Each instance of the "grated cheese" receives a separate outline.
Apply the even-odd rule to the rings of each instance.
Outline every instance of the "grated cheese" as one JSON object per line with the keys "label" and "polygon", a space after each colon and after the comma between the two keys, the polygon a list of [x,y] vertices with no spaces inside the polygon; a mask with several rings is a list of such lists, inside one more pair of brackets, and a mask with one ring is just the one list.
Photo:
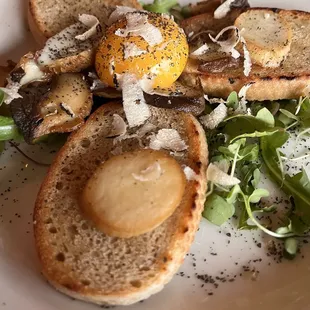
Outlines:
{"label": "grated cheese", "polygon": [[20,82],[20,86],[36,81],[40,81],[44,79],[46,75],[45,74],[45,73],[41,71],[40,67],[38,65],[33,59],[29,59],[24,65],[24,69],[25,75],[21,78]]}
{"label": "grated cheese", "polygon": [[124,45],[124,59],[126,59],[130,57],[136,57],[147,53],[147,51],[145,50],[140,49],[137,45],[133,43],[125,42]]}
{"label": "grated cheese", "polygon": [[[210,34],[209,35],[210,39],[215,43],[219,44],[220,46],[220,50],[228,54],[231,54],[232,57],[236,59],[240,57],[240,54],[235,48],[240,41],[240,35],[239,30],[237,27],[233,26],[228,26],[221,30],[215,38]],[[227,31],[229,31],[230,30],[234,30],[234,36],[232,36],[226,40],[225,41],[221,41],[219,40],[222,35]]]}
{"label": "grated cheese", "polygon": [[222,103],[217,107],[209,114],[200,117],[200,121],[204,127],[205,127],[208,129],[215,129],[228,115],[228,110],[227,106],[223,103]]}
{"label": "grated cheese", "polygon": [[4,93],[4,101],[6,104],[10,104],[14,99],[22,98],[22,97],[18,92],[21,86],[20,83],[13,82],[10,78],[7,79],[8,83],[7,86],[4,88],[0,87],[0,91],[1,89]]}
{"label": "grated cheese", "polygon": [[230,187],[236,185],[240,183],[240,180],[236,178],[229,175],[220,169],[216,164],[212,163],[210,163],[207,170],[207,180],[213,183],[224,186]]}
{"label": "grated cheese", "polygon": [[197,49],[193,51],[190,55],[191,56],[200,56],[204,54],[209,50],[209,46],[205,43]]}
{"label": "grated cheese", "polygon": [[145,122],[151,115],[150,109],[145,100],[142,89],[139,82],[134,74],[127,73],[122,75],[120,79],[120,84],[122,88],[123,105],[125,114],[130,128],[144,124]]}
{"label": "grated cheese", "polygon": [[214,14],[214,18],[217,19],[221,19],[225,17],[229,12],[231,8],[231,4],[236,0],[227,0],[219,6],[215,11]]}
{"label": "grated cheese", "polygon": [[174,129],[160,129],[156,135],[154,133],[150,138],[150,143],[149,147],[152,149],[156,150],[165,149],[178,152],[185,150],[188,148],[184,140],[182,140],[178,132]]}
{"label": "grated cheese", "polygon": [[154,46],[161,43],[163,39],[160,29],[149,23],[147,14],[141,14],[141,12],[126,13],[127,24],[125,29],[120,29],[116,30],[115,34],[120,37],[135,36],[141,36],[150,46]]}
{"label": "grated cheese", "polygon": [[94,15],[84,14],[80,14],[79,17],[79,21],[87,27],[89,28],[87,31],[82,34],[75,36],[75,39],[79,40],[84,41],[97,34],[100,32],[101,32],[101,28],[99,20]]}
{"label": "grated cheese", "polygon": [[252,63],[249,51],[248,51],[245,39],[241,36],[241,38],[240,39],[243,46],[244,60],[244,74],[245,76],[249,76],[250,73],[252,68]]}
{"label": "grated cheese", "polygon": [[113,114],[113,118],[111,131],[107,137],[121,136],[125,135],[127,130],[127,126],[123,118],[117,114]]}
{"label": "grated cheese", "polygon": [[198,178],[198,176],[193,169],[187,166],[183,166],[183,171],[185,175],[187,180],[190,181],[197,180]]}
{"label": "grated cheese", "polygon": [[116,6],[116,9],[111,13],[107,22],[108,27],[109,26],[117,21],[123,17],[128,13],[138,11],[134,8],[133,8],[125,6]]}

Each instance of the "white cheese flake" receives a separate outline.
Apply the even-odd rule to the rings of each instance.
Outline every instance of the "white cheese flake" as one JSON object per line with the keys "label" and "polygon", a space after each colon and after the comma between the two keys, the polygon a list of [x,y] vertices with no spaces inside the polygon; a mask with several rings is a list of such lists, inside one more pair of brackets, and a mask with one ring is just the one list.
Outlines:
{"label": "white cheese flake", "polygon": [[122,88],[123,105],[125,114],[130,128],[142,125],[151,115],[150,109],[145,100],[142,89],[139,82],[134,74],[127,73],[122,75],[120,79],[120,84]]}
{"label": "white cheese flake", "polygon": [[[215,43],[219,44],[220,46],[220,50],[228,54],[231,54],[232,57],[236,59],[240,57],[240,54],[235,48],[240,41],[240,35],[239,30],[237,27],[233,26],[228,26],[221,30],[215,38],[210,34],[209,35],[210,39]],[[234,35],[231,36],[231,37],[224,41],[219,40],[222,35],[229,30],[234,30]]]}
{"label": "white cheese flake", "polygon": [[136,57],[147,53],[147,51],[145,50],[140,49],[137,45],[133,43],[125,42],[124,45],[124,59],[128,59],[130,57]]}
{"label": "white cheese flake", "polygon": [[189,55],[192,56],[199,56],[204,55],[209,49],[209,45],[208,47],[207,43],[204,43],[204,44],[195,50]]}
{"label": "white cheese flake", "polygon": [[0,87],[0,91],[1,89],[4,93],[4,101],[6,104],[10,104],[14,99],[22,98],[22,97],[18,92],[22,84],[14,82],[9,78],[8,80],[7,78],[8,83],[6,87],[4,88]]}
{"label": "white cheese flake", "polygon": [[106,137],[109,137],[122,136],[126,134],[127,130],[127,126],[124,120],[121,116],[117,114],[113,114],[113,117],[112,126],[108,136]]}
{"label": "white cheese flake", "polygon": [[247,104],[246,95],[248,90],[254,83],[255,82],[251,82],[244,85],[240,90],[238,94],[239,101],[239,105],[237,109],[234,112],[234,114],[251,114],[251,111],[248,107],[247,109]]}
{"label": "white cheese flake", "polygon": [[162,174],[162,169],[159,163],[156,161],[155,163],[143,170],[138,174],[134,173],[132,173],[132,176],[137,180],[142,182],[146,182],[158,180]]}
{"label": "white cheese flake", "polygon": [[122,146],[116,146],[111,152],[111,154],[115,156],[118,155],[122,154],[123,152]]}
{"label": "white cheese flake", "polygon": [[252,63],[249,51],[248,51],[245,39],[241,36],[241,38],[240,39],[243,46],[244,60],[244,74],[245,76],[249,76],[250,73],[252,68]]}
{"label": "white cheese flake", "polygon": [[204,99],[208,101],[208,102],[212,104],[217,103],[221,103],[225,104],[227,103],[224,99],[220,98],[209,98],[207,94],[204,94]]}
{"label": "white cheese flake", "polygon": [[186,150],[188,147],[185,142],[186,141],[182,140],[177,130],[173,129],[160,129],[156,135],[154,133],[150,138],[150,143],[149,147],[152,149],[157,150],[164,149],[178,152]]}
{"label": "white cheese flake", "polygon": [[236,185],[240,183],[240,180],[236,178],[229,175],[220,169],[216,164],[212,163],[210,163],[207,170],[207,180],[211,182],[219,185],[224,186],[230,187]]}
{"label": "white cheese flake", "polygon": [[98,18],[93,15],[85,14],[80,14],[78,20],[87,27],[89,28],[87,31],[82,34],[76,36],[74,37],[78,40],[84,41],[97,34],[100,32],[101,32],[101,27]]}
{"label": "white cheese flake", "polygon": [[108,27],[109,26],[125,16],[128,13],[138,11],[134,8],[133,8],[125,6],[116,6],[116,9],[111,13],[107,22]]}
{"label": "white cheese flake", "polygon": [[215,129],[228,115],[228,110],[227,106],[223,103],[222,103],[216,107],[211,113],[200,117],[200,121],[205,128],[210,129]]}
{"label": "white cheese flake", "polygon": [[135,36],[141,36],[150,46],[154,46],[158,44],[162,43],[163,39],[160,29],[156,27],[148,22],[148,15],[140,12],[133,12],[131,13],[127,13],[126,16],[127,24],[125,29],[120,29],[116,30],[115,34],[120,37]]}
{"label": "white cheese flake", "polygon": [[221,19],[225,17],[229,12],[231,9],[231,4],[236,0],[227,0],[219,6],[215,11],[214,14],[214,18],[217,19]]}
{"label": "white cheese flake", "polygon": [[183,171],[185,175],[187,180],[190,181],[197,180],[198,178],[198,176],[193,169],[188,166],[184,166],[186,165],[182,166],[183,167]]}
{"label": "white cheese flake", "polygon": [[21,78],[20,82],[21,86],[36,81],[41,81],[45,78],[46,74],[42,71],[41,70],[37,63],[33,59],[29,59],[24,65],[24,69],[25,75]]}

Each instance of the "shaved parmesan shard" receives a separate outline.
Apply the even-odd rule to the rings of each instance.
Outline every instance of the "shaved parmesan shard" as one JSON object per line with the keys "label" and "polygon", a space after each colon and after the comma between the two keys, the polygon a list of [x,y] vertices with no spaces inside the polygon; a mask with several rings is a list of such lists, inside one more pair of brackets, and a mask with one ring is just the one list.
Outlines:
{"label": "shaved parmesan shard", "polygon": [[231,4],[236,0],[227,0],[219,6],[215,11],[214,14],[214,18],[217,19],[221,19],[225,17],[229,12],[231,8]]}
{"label": "shaved parmesan shard", "polygon": [[101,28],[99,20],[93,15],[84,14],[80,14],[79,17],[79,21],[89,28],[87,31],[82,34],[76,36],[74,37],[78,40],[84,41],[97,34],[100,32],[101,32]]}
{"label": "shaved parmesan shard", "polygon": [[241,38],[240,39],[243,46],[244,60],[244,74],[245,76],[249,76],[250,73],[252,68],[252,63],[251,59],[250,54],[247,48],[245,39],[241,36]]}
{"label": "shaved parmesan shard", "polygon": [[205,127],[208,129],[215,129],[228,115],[228,110],[227,106],[223,103],[220,104],[220,105],[213,110],[210,114],[200,117],[200,121],[203,125]]}
{"label": "shaved parmesan shard", "polygon": [[113,114],[113,116],[112,127],[108,136],[106,137],[110,137],[121,136],[125,135],[125,134],[127,130],[127,126],[123,118],[117,114]]}
{"label": "shaved parmesan shard", "polygon": [[[221,30],[218,35],[214,38],[209,34],[210,39],[215,43],[219,44],[220,46],[220,50],[228,54],[231,54],[232,57],[236,59],[240,57],[240,54],[235,48],[240,41],[240,35],[239,30],[237,27],[233,26],[228,26]],[[222,35],[229,30],[234,30],[234,35],[233,35],[225,41],[221,41],[219,40]]]}
{"label": "shaved parmesan shard", "polygon": [[214,162],[214,166],[215,165],[221,170],[226,173],[228,173],[230,165],[228,160],[224,159],[222,160],[221,160],[218,162]]}
{"label": "shaved parmesan shard", "polygon": [[134,74],[127,73],[122,76],[120,83],[122,88],[123,104],[125,114],[130,128],[142,125],[151,116],[150,107],[146,104],[142,89],[139,82]]}
{"label": "shaved parmesan shard", "polygon": [[238,94],[239,101],[239,105],[237,109],[234,112],[234,114],[251,114],[251,111],[247,106],[246,94],[248,90],[254,83],[255,82],[250,82],[252,83],[245,84],[240,90]]}
{"label": "shaved parmesan shard", "polygon": [[46,76],[46,74],[42,71],[41,70],[37,63],[33,59],[29,59],[24,65],[24,67],[25,75],[21,78],[20,82],[21,86],[35,81],[39,81],[43,80]]}
{"label": "shaved parmesan shard", "polygon": [[143,170],[138,174],[134,173],[132,173],[132,176],[137,180],[143,182],[153,181],[158,180],[162,173],[162,170],[160,164],[157,162],[155,162],[155,163]]}
{"label": "shaved parmesan shard", "polygon": [[20,83],[13,82],[9,77],[7,87],[5,88],[0,87],[0,91],[1,89],[4,93],[4,101],[6,104],[10,104],[14,99],[22,98],[22,97],[18,92],[21,86]]}
{"label": "shaved parmesan shard", "polygon": [[150,123],[145,123],[136,133],[139,138],[142,138],[148,133],[155,130],[157,128],[154,124]]}
{"label": "shaved parmesan shard", "polygon": [[204,44],[197,49],[193,51],[190,55],[191,56],[200,56],[204,54],[209,50],[209,47],[206,43]]}
{"label": "shaved parmesan shard", "polygon": [[190,181],[197,180],[198,178],[198,176],[193,169],[187,166],[183,166],[183,171],[185,175],[187,180]]}
{"label": "shaved parmesan shard", "polygon": [[208,101],[208,102],[212,104],[217,103],[221,103],[226,104],[226,101],[224,99],[220,98],[209,98],[207,94],[204,94],[204,99]]}
{"label": "shaved parmesan shard", "polygon": [[144,146],[141,139],[148,133],[151,131],[154,131],[157,127],[154,125],[150,123],[145,123],[141,128],[136,131],[136,133],[132,134],[125,134],[121,136],[117,137],[113,140],[113,144],[117,144],[117,143],[127,139],[138,139],[140,147],[142,147],[143,149]]}
{"label": "shaved parmesan shard", "polygon": [[127,43],[124,44],[124,59],[128,59],[130,57],[136,57],[146,53],[148,52],[145,50],[140,49],[136,44],[132,43],[125,42]]}
{"label": "shaved parmesan shard", "polygon": [[116,30],[115,34],[120,37],[135,36],[141,36],[150,46],[154,46],[161,43],[163,39],[160,29],[149,23],[147,14],[143,14],[140,12],[134,12],[128,13],[126,15],[127,24],[125,29],[120,29]]}
{"label": "shaved parmesan shard", "polygon": [[118,155],[119,155],[123,153],[122,146],[118,146],[114,148],[111,152],[111,154],[115,156]]}
{"label": "shaved parmesan shard", "polygon": [[229,175],[220,169],[216,164],[212,163],[210,163],[207,170],[207,180],[211,182],[219,185],[224,186],[230,187],[236,185],[240,183],[240,180],[236,178]]}
{"label": "shaved parmesan shard", "polygon": [[174,129],[160,129],[156,135],[152,135],[150,138],[150,143],[149,147],[152,149],[156,150],[165,149],[178,152],[185,150],[188,148],[184,140],[182,140],[178,132]]}
{"label": "shaved parmesan shard", "polygon": [[111,13],[107,22],[108,27],[109,26],[117,21],[123,17],[128,13],[138,11],[134,8],[133,8],[125,6],[116,6],[116,9]]}

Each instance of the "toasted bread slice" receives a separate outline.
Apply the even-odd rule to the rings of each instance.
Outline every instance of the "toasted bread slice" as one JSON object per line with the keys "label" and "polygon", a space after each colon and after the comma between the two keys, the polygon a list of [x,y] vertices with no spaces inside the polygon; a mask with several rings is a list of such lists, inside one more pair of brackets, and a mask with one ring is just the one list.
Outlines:
{"label": "toasted bread slice", "polygon": [[119,5],[133,7],[139,9],[143,9],[137,0],[94,0],[96,1],[81,0],[29,0],[29,4],[28,17],[30,29],[39,42],[44,42],[47,38],[51,37],[70,25],[75,23],[79,14],[88,14],[95,15],[99,20],[103,26],[107,20],[110,14],[114,9],[116,5]]}
{"label": "toasted bread slice", "polygon": [[267,100],[290,99],[302,96],[309,95],[310,73],[310,60],[309,56],[310,44],[309,36],[310,26],[310,13],[298,11],[282,10],[269,10],[277,13],[291,26],[292,32],[292,41],[289,53],[286,58],[278,68],[264,68],[254,64],[250,74],[247,78],[243,72],[243,59],[240,57],[237,61],[225,54],[217,52],[213,52],[207,53],[200,59],[189,59],[188,63],[183,75],[183,79],[190,85],[194,85],[201,84],[206,94],[210,96],[226,98],[233,91],[239,91],[245,84],[254,83],[248,90],[246,96],[247,100],[256,100],[260,101]]}
{"label": "toasted bread slice", "polygon": [[[181,203],[171,217],[153,231],[139,236],[126,239],[110,237],[98,231],[82,214],[78,205],[78,200],[84,186],[99,164],[112,156],[117,148],[121,147],[123,152],[149,147],[151,131],[140,139],[132,138],[123,140],[117,144],[107,137],[111,130],[113,113],[125,118],[122,105],[117,103],[109,103],[98,109],[80,130],[73,134],[59,153],[51,167],[38,195],[34,213],[34,223],[35,241],[42,267],[43,274],[56,289],[75,298],[99,304],[126,305],[140,301],[161,290],[179,268],[192,242],[200,220],[206,193],[206,172],[208,153],[205,135],[199,123],[192,115],[172,110],[159,109],[151,107],[152,115],[148,122],[157,128],[155,132],[162,128],[173,128],[177,131],[188,147],[185,151],[174,155],[178,162],[193,169],[196,173],[195,180],[187,181],[185,192]],[[131,129],[127,134],[135,134],[136,130]]]}
{"label": "toasted bread slice", "polygon": [[246,42],[248,51],[250,52],[252,62],[265,67],[278,67],[285,59],[290,50],[290,47],[292,39],[292,33],[290,25],[281,15],[269,10],[261,9],[259,10],[249,10],[238,17],[235,22],[235,26],[241,30],[242,35]]}

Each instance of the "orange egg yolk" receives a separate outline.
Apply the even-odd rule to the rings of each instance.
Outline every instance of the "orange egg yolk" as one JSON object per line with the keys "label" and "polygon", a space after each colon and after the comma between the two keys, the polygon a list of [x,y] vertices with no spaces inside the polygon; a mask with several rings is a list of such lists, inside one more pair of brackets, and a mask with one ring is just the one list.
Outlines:
{"label": "orange egg yolk", "polygon": [[[151,88],[168,88],[176,81],[183,71],[187,61],[188,55],[188,46],[185,34],[181,28],[170,18],[161,14],[136,12],[131,14],[147,14],[147,22],[158,28],[162,36],[161,42],[152,46],[142,37],[129,32],[126,36],[120,36],[116,34],[119,30],[126,29],[127,21],[125,17],[111,25],[107,30],[105,38],[101,43],[97,51],[95,63],[97,73],[102,82],[112,87],[119,87],[118,82],[118,77],[126,73],[134,74],[138,80],[147,79],[150,84]],[[135,52],[128,55],[128,47],[134,48]]]}

